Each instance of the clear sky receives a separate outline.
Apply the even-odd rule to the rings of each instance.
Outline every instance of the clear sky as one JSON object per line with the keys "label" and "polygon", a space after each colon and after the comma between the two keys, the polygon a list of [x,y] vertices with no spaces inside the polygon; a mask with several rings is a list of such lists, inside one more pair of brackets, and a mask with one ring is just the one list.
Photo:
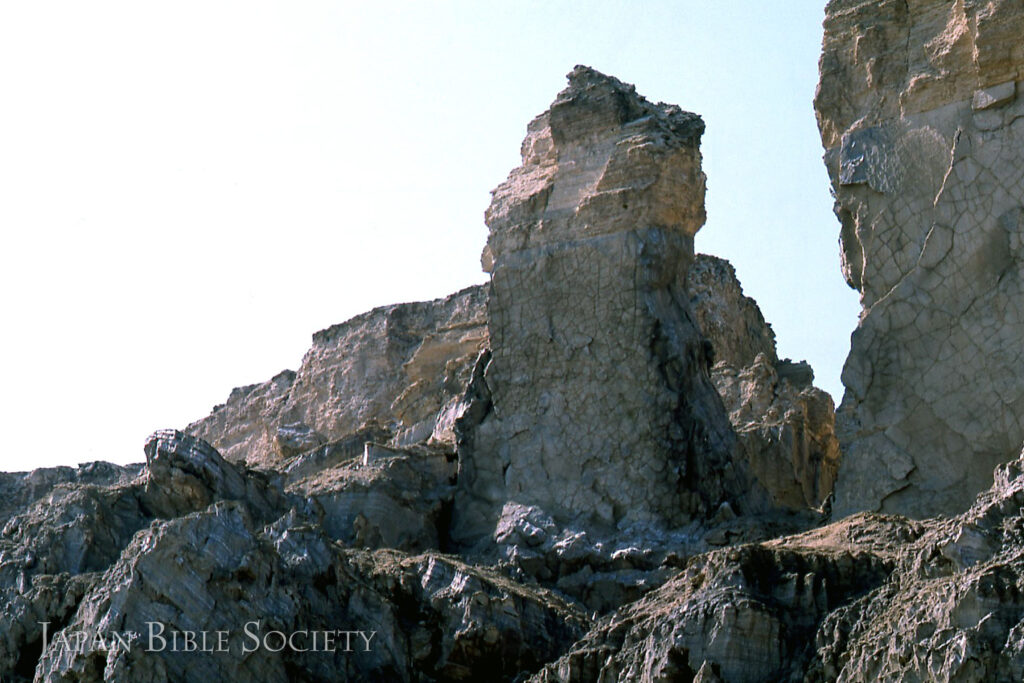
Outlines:
{"label": "clear sky", "polygon": [[528,120],[548,107],[574,64],[586,64],[633,84],[649,99],[674,103],[704,116],[708,222],[697,238],[697,250],[727,258],[776,331],[781,355],[810,360],[821,386],[840,399],[839,375],[859,306],[840,276],[835,220],[812,109],[824,0],[509,2],[236,2],[179,0],[173,3],[56,1],[0,3],[0,272],[4,385],[0,400],[0,469],[13,470],[94,460],[139,461],[145,436],[159,427],[182,427],[225,400],[232,387],[263,381],[285,368],[297,368],[314,331],[381,304],[433,298],[486,279],[479,265],[489,193],[519,161],[518,150]]}

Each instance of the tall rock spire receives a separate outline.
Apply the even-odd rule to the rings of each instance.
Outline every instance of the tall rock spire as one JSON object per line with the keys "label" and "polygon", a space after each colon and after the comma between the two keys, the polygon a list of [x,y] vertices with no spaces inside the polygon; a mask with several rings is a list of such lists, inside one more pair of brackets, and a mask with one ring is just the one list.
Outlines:
{"label": "tall rock spire", "polygon": [[682,284],[693,257],[693,236],[704,222],[704,184],[699,143],[704,126],[700,117],[669,105],[650,103],[629,86],[587,67],[576,67],[550,109],[530,122],[522,148],[523,164],[495,189],[486,217],[490,232],[482,263],[492,277],[487,306],[492,355],[482,378],[491,409],[478,424],[462,424],[459,487],[455,511],[455,535],[464,542],[490,535],[505,503],[539,507],[561,524],[574,523],[610,531],[636,524],[678,524],[706,513],[751,489],[744,468],[733,461],[735,438],[720,399],[708,379],[709,347],[697,327]]}

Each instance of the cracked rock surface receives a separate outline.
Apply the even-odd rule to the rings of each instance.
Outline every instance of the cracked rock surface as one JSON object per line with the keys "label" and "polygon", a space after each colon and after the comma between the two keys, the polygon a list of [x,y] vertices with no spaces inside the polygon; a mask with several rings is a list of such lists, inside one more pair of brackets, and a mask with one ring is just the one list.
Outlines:
{"label": "cracked rock surface", "polygon": [[990,483],[994,466],[1013,458],[1024,438],[1024,378],[1020,342],[1024,329],[1024,241],[1024,99],[1018,96],[1024,72],[1024,7],[1014,0],[948,2],[944,0],[834,0],[828,4],[816,110],[841,228],[843,271],[850,285],[860,291],[863,309],[843,375],[846,392],[838,413],[837,430],[845,454],[837,482],[834,512],[840,516],[862,509],[922,516],[963,511]]}
{"label": "cracked rock surface", "polygon": [[[724,260],[693,255],[692,238],[704,221],[699,116],[642,98],[626,83],[579,66],[549,110],[530,123],[520,166],[494,191],[484,263],[493,280],[435,301],[382,307],[318,333],[299,370],[232,392],[226,404],[184,430],[159,430],[145,442],[146,464],[121,467],[101,463],[0,476],[0,679],[63,681],[355,680],[458,681],[588,680],[599,670],[604,679],[773,676],[838,666],[845,644],[808,648],[821,625],[883,584],[897,563],[871,543],[901,524],[872,518],[852,524],[853,541],[831,532],[817,540],[766,540],[815,527],[835,469],[830,400],[813,387],[810,367],[777,358],[773,333]],[[973,532],[956,532],[941,552],[963,563],[988,551],[992,543]]]}
{"label": "cracked rock surface", "polygon": [[397,446],[428,443],[455,445],[452,424],[459,411],[457,399],[487,338],[483,286],[474,286],[438,300],[381,307],[313,334],[313,343],[297,372],[285,371],[264,383],[233,389],[225,404],[215,407],[212,414],[187,426],[186,431],[210,442],[230,460],[264,467],[283,468],[291,458],[324,444],[373,427],[386,431],[385,441]]}
{"label": "cracked rock surface", "polygon": [[739,441],[740,452],[754,478],[768,493],[774,507],[791,510],[822,507],[831,492],[840,460],[839,445],[835,435],[834,404],[829,394],[813,386],[813,372],[807,363],[777,358],[774,334],[753,300],[745,296],[732,266],[725,260],[699,253],[687,276],[686,285],[699,325],[712,344],[715,363],[711,370],[711,379],[723,401]]}
{"label": "cracked rock surface", "polygon": [[534,681],[720,680],[741,682],[791,680],[814,681],[1017,681],[1024,677],[1024,642],[1021,637],[1021,621],[1024,617],[1024,514],[1024,457],[996,469],[994,484],[968,511],[956,517],[914,520],[865,512],[815,530],[775,540],[719,550],[692,558],[661,588],[601,619],[571,650],[533,677]]}
{"label": "cracked rock surface", "polygon": [[476,425],[463,420],[453,534],[460,543],[469,544],[492,538],[505,503],[538,507],[558,524],[611,533],[636,525],[674,525],[711,513],[723,502],[754,508],[759,504],[743,463],[735,458],[735,440],[725,410],[708,377],[709,346],[698,328],[681,280],[693,258],[692,238],[704,221],[704,183],[698,142],[705,126],[699,117],[669,105],[650,103],[625,84],[584,66],[569,73],[569,85],[548,109],[530,123],[522,148],[523,164],[495,189],[486,217],[490,232],[482,263],[492,278],[486,304],[491,356],[481,376],[487,406]]}

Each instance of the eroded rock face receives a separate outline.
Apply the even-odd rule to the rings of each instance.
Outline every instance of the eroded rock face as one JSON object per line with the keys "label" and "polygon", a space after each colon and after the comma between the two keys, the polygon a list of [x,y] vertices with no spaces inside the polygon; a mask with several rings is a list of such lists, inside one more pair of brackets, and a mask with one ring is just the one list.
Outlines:
{"label": "eroded rock face", "polygon": [[699,117],[672,106],[647,102],[632,87],[585,67],[577,67],[551,108],[531,122],[522,149],[523,162],[495,192],[486,216],[490,232],[482,263],[492,277],[487,306],[491,356],[484,375],[490,410],[461,444],[455,535],[464,542],[490,537],[506,502],[539,507],[558,522],[612,530],[635,524],[674,524],[714,511],[723,500],[741,498],[751,487],[741,463],[733,462],[734,438],[720,400],[708,379],[708,352],[679,279],[693,259],[692,238],[704,221],[704,178],[700,168],[699,140],[704,126]]}
{"label": "eroded rock face", "polygon": [[689,559],[681,572],[656,591],[600,620],[570,651],[535,675],[533,681],[720,680],[742,682],[789,680],[818,681],[904,680],[909,681],[1012,681],[1024,678],[1024,645],[1021,622],[1024,617],[1024,566],[1020,550],[1024,541],[1024,457],[996,469],[994,484],[965,514],[916,522],[903,517],[862,513],[813,531],[772,541],[723,549]]}
{"label": "eroded rock face", "polygon": [[455,447],[452,423],[458,414],[458,398],[467,383],[476,357],[487,341],[483,287],[476,286],[439,300],[382,307],[316,333],[298,372],[285,371],[265,383],[233,390],[226,403],[214,409],[211,415],[188,426],[187,431],[212,443],[230,460],[268,467],[284,467],[287,459],[374,426],[387,431],[391,442],[397,446],[430,442]]}
{"label": "eroded rock face", "polygon": [[82,485],[113,486],[130,482],[140,474],[143,468],[142,464],[116,465],[105,462],[91,462],[74,468],[65,466],[49,468],[41,468],[28,472],[0,472],[0,528],[13,515],[22,511],[36,501],[46,497],[60,485]]}
{"label": "eroded rock face", "polygon": [[711,378],[729,413],[730,420],[739,439],[740,451],[753,477],[767,491],[775,507],[793,510],[821,507],[831,492],[840,460],[839,446],[835,434],[834,404],[827,393],[813,386],[813,372],[808,364],[777,358],[774,334],[753,299],[745,296],[733,268],[727,261],[699,253],[687,276],[686,284],[697,319],[714,350],[715,363],[711,371]]}
{"label": "eroded rock face", "polygon": [[[450,485],[450,466],[443,453],[386,451],[369,454],[358,474],[351,462],[280,488],[284,479],[226,461],[210,444],[174,429],[153,434],[146,442],[147,465],[135,480],[107,484],[62,484],[5,523],[0,539],[0,675],[5,680],[148,681],[211,680],[520,680],[568,648],[589,625],[581,610],[546,589],[518,584],[495,573],[432,552],[413,556],[394,549],[349,550],[330,536],[331,526],[345,523],[344,512],[329,509],[330,495],[349,496],[348,504],[366,516],[360,531],[377,534],[366,546],[431,545],[423,520],[431,520],[430,486]],[[338,638],[336,652],[302,652],[261,639],[272,631],[303,634],[297,648],[312,647],[310,632],[353,631]],[[185,632],[206,633],[208,647],[219,630],[228,634],[214,652],[184,653]],[[365,494],[392,500],[381,511]],[[403,502],[411,507],[405,519],[394,512]],[[350,650],[340,645],[346,637],[354,640]]]}
{"label": "eroded rock face", "polygon": [[[59,636],[43,651],[36,672],[46,680],[123,681],[209,680],[289,681],[294,680],[508,680],[533,671],[578,637],[587,624],[584,615],[545,590],[523,588],[492,573],[437,555],[407,556],[396,551],[343,551],[317,530],[291,517],[261,529],[252,519],[244,502],[221,502],[207,510],[150,526],[138,535],[84,597],[63,632],[105,633],[113,644],[104,651],[90,648],[81,653],[65,648]],[[170,637],[186,631],[227,634],[214,651],[195,657],[172,651]],[[336,651],[327,651],[311,632],[352,631],[350,649],[345,636],[337,636]],[[288,634],[303,631],[302,640],[292,640],[298,649],[320,647],[319,653],[279,647],[274,631]],[[139,633],[140,640],[127,648],[115,640],[111,633]],[[150,621],[161,624],[160,641],[150,636]]]}
{"label": "eroded rock face", "polygon": [[937,0],[833,1],[828,4],[816,110],[842,228],[843,271],[849,283],[861,292],[863,311],[842,378],[847,388],[836,426],[845,456],[836,488],[835,513],[840,516],[858,510],[882,510],[917,516],[962,511],[991,481],[993,467],[1012,458],[1024,436],[1024,371],[1019,359],[1024,320],[1024,241],[1024,98],[1017,97],[1024,71],[1024,6],[1014,0],[948,2]]}

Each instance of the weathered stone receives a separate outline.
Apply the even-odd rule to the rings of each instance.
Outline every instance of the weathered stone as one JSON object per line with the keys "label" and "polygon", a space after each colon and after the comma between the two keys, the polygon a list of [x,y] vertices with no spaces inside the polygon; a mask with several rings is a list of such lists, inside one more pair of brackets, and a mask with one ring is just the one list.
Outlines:
{"label": "weathered stone", "polygon": [[962,511],[991,481],[992,467],[1013,457],[1024,438],[1024,368],[1020,362],[1019,341],[1024,333],[1024,254],[1020,235],[1024,181],[1024,104],[1014,84],[1024,76],[1024,6],[1015,0],[948,2],[944,0],[831,1],[828,6],[816,109],[840,220],[844,275],[861,293],[863,311],[842,376],[846,391],[836,422],[844,457],[836,486],[835,515],[875,509],[917,516]]}
{"label": "weathered stone", "polygon": [[1024,645],[1020,626],[1024,613],[1024,454],[1016,460],[996,469],[993,488],[983,493],[968,511],[956,517],[915,521],[902,517],[862,513],[821,528],[777,540],[719,550],[688,559],[683,570],[657,590],[603,618],[573,648],[534,677],[532,681],[611,681],[691,679],[700,671],[736,682],[788,680],[821,681],[906,680],[1015,681],[1024,677]]}
{"label": "weathered stone", "polygon": [[774,334],[753,299],[745,296],[732,266],[722,259],[699,254],[687,276],[686,284],[699,325],[712,344],[716,363],[711,372],[711,378],[726,407],[750,473],[769,494],[775,507],[794,510],[820,507],[831,493],[840,458],[839,448],[834,429],[834,407],[830,395],[812,385],[813,373],[809,365],[777,358]]}
{"label": "weathered stone", "polygon": [[324,469],[290,484],[289,491],[314,500],[324,512],[319,523],[328,536],[347,545],[362,548],[391,548],[413,552],[436,549],[446,549],[456,469],[454,455],[443,451],[398,451],[365,444],[364,451],[373,457],[355,457],[340,465]]}
{"label": "weathered stone", "polygon": [[460,468],[454,533],[463,544],[491,537],[505,502],[538,507],[560,523],[612,531],[636,524],[678,524],[714,511],[724,499],[741,500],[751,489],[742,463],[734,461],[735,441],[720,400],[708,380],[707,345],[695,323],[681,279],[693,258],[692,236],[703,224],[704,177],[700,169],[699,139],[704,127],[699,117],[672,106],[646,102],[632,87],[585,67],[577,67],[549,110],[532,121],[522,148],[523,165],[495,190],[486,217],[490,232],[482,263],[492,277],[487,307],[491,357],[483,377],[491,408],[459,445]]}
{"label": "weathered stone", "polygon": [[[316,333],[298,372],[285,371],[266,383],[233,390],[225,405],[216,407],[211,415],[188,426],[185,430],[212,443],[230,460],[267,467],[282,467],[282,460],[375,425],[390,432],[395,446],[432,442],[455,446],[451,423],[455,403],[464,388],[478,353],[487,342],[483,287],[476,286],[439,300],[382,307]],[[295,442],[296,430],[308,430],[308,439]]]}
{"label": "weathered stone", "polygon": [[323,445],[327,440],[324,436],[304,423],[299,423],[288,424],[278,427],[275,442],[276,451],[282,459],[288,459]]}
{"label": "weathered stone", "polygon": [[705,254],[697,254],[692,265],[685,274],[685,286],[690,298],[690,302],[701,330],[712,344],[715,364],[723,362],[737,369],[752,365],[759,354],[764,354],[772,364],[777,362],[775,335],[771,327],[765,320],[755,301],[745,295],[732,265],[726,260]]}
{"label": "weathered stone", "polygon": [[22,511],[36,501],[48,495],[61,484],[108,486],[115,486],[128,483],[136,478],[143,470],[143,464],[117,465],[105,462],[90,462],[74,468],[66,466],[36,469],[30,472],[0,472],[0,528],[15,514]]}
{"label": "weathered stone", "polygon": [[[341,550],[315,529],[284,523],[259,530],[242,502],[221,502],[205,511],[153,525],[136,536],[119,559],[91,588],[66,626],[54,634],[39,661],[37,675],[47,680],[159,681],[238,680],[279,681],[300,680],[508,680],[532,672],[575,640],[587,623],[582,614],[543,589],[521,587],[492,573],[438,555],[409,556],[393,551],[362,552]],[[115,642],[104,650],[90,647],[79,653],[62,646],[61,636],[78,632],[112,634],[138,632],[141,641],[129,648]],[[198,655],[172,651],[171,637],[189,632],[214,634],[225,631],[223,645]],[[313,634],[340,631],[359,633],[319,641],[320,652],[302,652],[281,645],[280,635],[299,634],[298,648],[314,646]],[[163,626],[156,634],[167,641],[150,638],[153,622]]]}
{"label": "weathered stone", "polygon": [[877,541],[904,530],[905,524],[872,519],[854,520],[818,535],[826,542],[815,544],[799,536],[779,542],[750,545],[716,551],[690,559],[684,569],[658,590],[602,619],[571,650],[530,679],[537,682],[574,681],[695,680],[722,680],[740,683],[759,681],[803,680],[803,672],[810,668],[814,653],[809,647],[819,626],[830,613],[885,583],[896,561]]}

